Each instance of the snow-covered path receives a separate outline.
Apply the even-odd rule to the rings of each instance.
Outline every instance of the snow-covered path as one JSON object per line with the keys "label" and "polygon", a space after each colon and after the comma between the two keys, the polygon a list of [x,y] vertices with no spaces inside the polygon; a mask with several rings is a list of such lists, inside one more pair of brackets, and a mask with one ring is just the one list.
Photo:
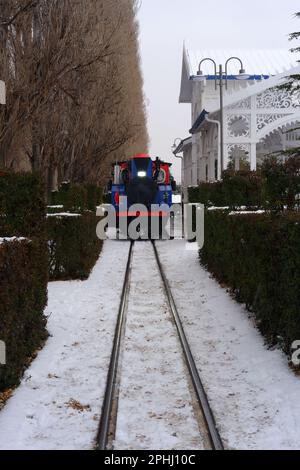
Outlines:
{"label": "snow-covered path", "polygon": [[137,242],[134,246],[126,328],[120,373],[121,377],[118,414],[114,449],[141,449],[145,450],[158,449],[202,449],[203,445],[200,435],[198,424],[194,412],[187,378],[187,374],[176,329],[171,319],[171,315],[164,294],[164,290],[154,255],[154,251],[150,242]]}
{"label": "snow-covered path", "polygon": [[[268,350],[244,307],[236,303],[199,264],[197,251],[186,251],[184,242],[176,240],[156,243],[197,365],[214,413],[225,447],[236,449],[300,449],[300,379],[289,370],[285,356],[278,350]],[[89,280],[84,282],[59,282],[49,284],[48,328],[51,335],[46,345],[27,371],[21,384],[0,414],[0,449],[91,449],[97,432],[121,291],[130,243],[108,240]],[[202,448],[185,381],[185,373],[175,329],[171,321],[167,320],[167,307],[159,284],[153,277],[154,255],[150,244],[141,242],[136,244],[134,269],[132,273],[133,289],[126,333],[132,341],[124,351],[123,368],[126,373],[123,377],[115,448]],[[136,376],[141,377],[146,367],[147,371],[140,385],[136,385]],[[175,386],[170,397],[170,384]]]}
{"label": "snow-covered path", "polygon": [[75,281],[49,283],[49,303],[46,313],[49,317],[48,328],[51,335],[44,348],[26,372],[21,384],[0,414],[0,449],[92,449],[98,427],[112,343],[129,246],[129,242],[106,241],[101,255],[89,279],[84,282]]}
{"label": "snow-covered path", "polygon": [[197,251],[189,251],[185,249],[185,244],[182,240],[157,242],[158,248],[191,348],[214,413],[223,441],[227,448],[240,449],[300,449],[300,379],[289,370],[285,356],[278,350],[268,350],[261,335],[256,329],[245,308],[234,301],[226,291],[200,266]]}

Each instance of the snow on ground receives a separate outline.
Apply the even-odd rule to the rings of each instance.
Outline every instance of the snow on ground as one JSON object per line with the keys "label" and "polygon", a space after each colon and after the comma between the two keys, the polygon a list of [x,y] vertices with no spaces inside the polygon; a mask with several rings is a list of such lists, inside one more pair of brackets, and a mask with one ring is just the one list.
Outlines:
{"label": "snow on ground", "polygon": [[[85,281],[57,282],[49,284],[48,328],[51,335],[44,348],[26,372],[21,384],[0,414],[0,449],[91,449],[97,431],[120,296],[129,246],[128,242],[108,240],[89,280]],[[157,243],[164,266],[198,367],[212,406],[222,438],[227,448],[240,449],[300,449],[300,380],[289,370],[285,356],[278,350],[268,350],[244,307],[234,301],[199,264],[197,251],[186,250],[184,241],[176,240]],[[167,307],[158,277],[154,275],[154,257],[150,243],[140,242],[135,245],[135,253],[126,337],[129,341],[124,351],[121,395],[115,448],[172,449],[202,447],[186,381],[185,372],[175,329],[167,314]]]}
{"label": "snow on ground", "polygon": [[129,246],[129,242],[106,241],[101,255],[88,281],[53,282],[49,284],[49,303],[46,313],[49,317],[48,328],[51,335],[44,348],[26,372],[21,384],[0,414],[0,449],[91,449],[97,431],[106,379],[125,268]]}
{"label": "snow on ground", "polygon": [[155,259],[151,242],[137,242],[134,247],[131,279],[125,338],[125,343],[122,360],[120,392],[116,436],[114,448],[119,449],[203,449],[198,424],[193,411],[184,362],[176,330],[171,318]]}
{"label": "snow on ground", "polygon": [[181,194],[173,194],[172,197],[172,204],[181,204],[182,200],[182,198]]}
{"label": "snow on ground", "polygon": [[189,251],[185,249],[185,243],[179,239],[175,241],[158,242],[158,247],[177,305],[188,338],[198,367],[212,406],[222,438],[227,448],[240,449],[300,449],[300,380],[289,370],[286,358],[279,350],[268,350],[261,335],[256,329],[243,306],[235,302],[225,290],[200,266],[197,251]]}

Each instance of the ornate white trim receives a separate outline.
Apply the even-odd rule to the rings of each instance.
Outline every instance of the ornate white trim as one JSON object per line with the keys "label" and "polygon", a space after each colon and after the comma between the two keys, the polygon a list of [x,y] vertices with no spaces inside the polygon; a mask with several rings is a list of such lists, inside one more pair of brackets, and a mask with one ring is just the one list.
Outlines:
{"label": "ornate white trim", "polygon": [[257,108],[272,109],[276,109],[280,110],[287,109],[292,110],[296,108],[300,107],[300,92],[294,93],[295,94],[288,93],[286,90],[270,89],[266,91],[257,95],[256,98],[256,104]]}
{"label": "ornate white trim", "polygon": [[243,109],[250,110],[251,108],[251,99],[250,97],[243,100],[241,100],[227,107],[229,108],[226,109],[232,110],[239,109]]}
{"label": "ornate white trim", "polygon": [[275,130],[289,124],[294,125],[299,125],[300,119],[300,108],[296,113],[290,114],[282,115],[282,117],[274,120],[269,123],[270,124],[265,125],[262,129],[257,132],[256,137],[256,142],[258,142],[263,138]]}
{"label": "ornate white trim", "polygon": [[263,128],[272,123],[286,116],[285,114],[257,114],[256,120],[257,124],[257,132],[261,131]]}
{"label": "ornate white trim", "polygon": [[227,115],[227,133],[228,137],[235,138],[246,137],[250,137],[251,121],[251,115],[249,114],[229,114],[231,115]]}
{"label": "ornate white trim", "polygon": [[[300,74],[300,64],[299,66],[294,67],[289,70],[284,72],[265,80],[262,80],[253,84],[248,84],[242,89],[236,92],[232,93],[225,94],[224,99],[224,107],[228,107],[233,105],[238,102],[257,95],[274,88],[287,82],[289,75]],[[219,107],[209,111],[212,115],[217,112],[219,112]]]}

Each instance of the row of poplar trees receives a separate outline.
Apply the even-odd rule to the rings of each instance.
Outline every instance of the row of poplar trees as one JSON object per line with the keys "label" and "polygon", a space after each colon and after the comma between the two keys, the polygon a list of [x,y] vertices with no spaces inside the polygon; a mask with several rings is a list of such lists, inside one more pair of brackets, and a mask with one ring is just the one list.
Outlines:
{"label": "row of poplar trees", "polygon": [[103,184],[108,174],[111,162],[123,159],[133,153],[146,151],[148,142],[138,47],[138,26],[136,18],[138,5],[135,0],[0,0],[0,77],[7,85],[7,105],[0,108],[0,166],[14,170],[30,170],[40,172],[50,190],[60,181],[65,180]]}

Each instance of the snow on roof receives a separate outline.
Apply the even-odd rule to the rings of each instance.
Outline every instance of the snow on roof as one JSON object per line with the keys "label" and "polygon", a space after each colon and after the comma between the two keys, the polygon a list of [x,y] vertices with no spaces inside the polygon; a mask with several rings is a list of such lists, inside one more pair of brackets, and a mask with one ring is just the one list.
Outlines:
{"label": "snow on roof", "polygon": [[[188,49],[186,52],[190,65],[190,71],[192,75],[196,75],[197,73],[200,61],[205,58],[211,58],[215,60],[217,65],[221,64],[225,67],[226,60],[231,57],[239,57],[242,61],[247,74],[256,75],[276,75],[288,70],[297,65],[298,56],[285,49],[245,49],[223,50],[205,50],[193,51]],[[231,60],[228,65],[228,75],[235,75],[240,71],[240,66],[237,61]],[[214,75],[213,64],[207,61],[202,64],[202,69],[205,75]]]}

